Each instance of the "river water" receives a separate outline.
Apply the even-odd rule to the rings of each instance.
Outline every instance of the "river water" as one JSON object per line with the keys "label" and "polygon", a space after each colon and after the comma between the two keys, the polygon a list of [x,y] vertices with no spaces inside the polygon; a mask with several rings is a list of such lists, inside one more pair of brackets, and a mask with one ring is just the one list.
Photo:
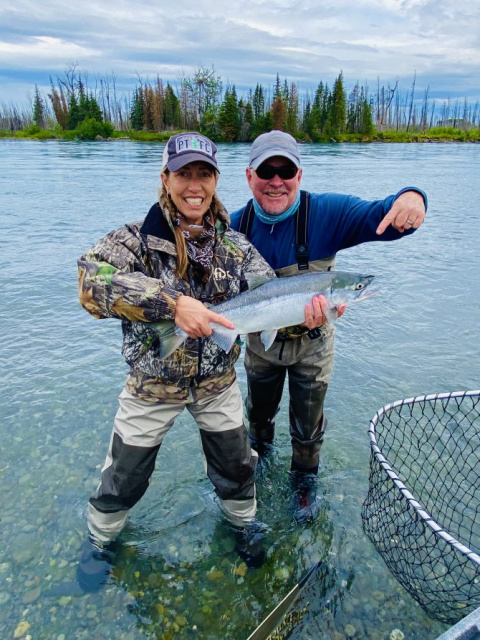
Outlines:
{"label": "river water", "polygon": [[[393,243],[374,243],[339,253],[336,268],[376,274],[380,295],[347,311],[338,323],[335,369],[326,404],[329,423],[320,472],[321,512],[315,524],[297,528],[290,519],[288,411],[284,402],[279,418],[278,461],[258,485],[259,517],[270,526],[267,563],[259,570],[244,571],[225,532],[208,480],[204,476],[197,429],[185,412],[163,444],[151,487],[131,514],[115,567],[113,583],[98,594],[82,594],[74,583],[78,551],[85,537],[85,505],[98,480],[127,367],[120,356],[121,332],[117,320],[93,320],[77,302],[76,259],[102,235],[124,223],[143,218],[156,196],[163,145],[122,141],[96,143],[17,141],[1,140],[0,145],[1,380],[0,411],[0,638],[29,637],[35,640],[177,638],[244,640],[317,560],[324,563],[308,604],[308,621],[294,628],[289,637],[334,640],[348,638],[384,640],[397,628],[409,639],[433,640],[447,627],[430,619],[394,579],[362,531],[360,511],[368,489],[369,421],[377,409],[390,402],[422,394],[479,388],[480,264],[479,249],[480,154],[478,145],[434,144],[302,145],[303,189],[351,193],[369,199],[382,198],[404,186],[417,185],[429,194],[429,211],[425,225],[412,237]],[[249,145],[220,145],[220,195],[230,211],[242,205],[249,195],[244,175]],[[241,360],[237,368],[243,390],[245,382]]]}

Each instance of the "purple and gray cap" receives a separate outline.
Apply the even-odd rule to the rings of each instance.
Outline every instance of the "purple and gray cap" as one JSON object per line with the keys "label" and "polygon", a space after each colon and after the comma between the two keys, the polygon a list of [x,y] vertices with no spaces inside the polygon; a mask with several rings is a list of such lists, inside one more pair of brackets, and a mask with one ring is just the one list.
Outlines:
{"label": "purple and gray cap", "polygon": [[255,170],[266,160],[275,156],[280,156],[286,158],[292,162],[296,167],[300,167],[300,161],[298,147],[297,143],[291,135],[285,132],[277,130],[273,130],[269,132],[259,135],[252,144],[249,159],[249,166]]}
{"label": "purple and gray cap", "polygon": [[163,167],[167,167],[171,171],[177,171],[184,166],[192,162],[198,161],[202,161],[214,167],[217,172],[219,172],[217,161],[217,147],[210,139],[196,132],[188,132],[175,135],[170,138],[165,146],[163,154]]}

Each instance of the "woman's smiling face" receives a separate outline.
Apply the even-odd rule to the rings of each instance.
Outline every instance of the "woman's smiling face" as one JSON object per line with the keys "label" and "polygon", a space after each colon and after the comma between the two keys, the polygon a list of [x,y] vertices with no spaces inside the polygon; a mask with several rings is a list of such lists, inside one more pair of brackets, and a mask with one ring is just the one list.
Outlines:
{"label": "woman's smiling face", "polygon": [[176,208],[191,224],[202,224],[203,217],[209,208],[216,190],[218,179],[218,174],[211,165],[200,161],[189,163],[177,171],[162,174],[162,181]]}

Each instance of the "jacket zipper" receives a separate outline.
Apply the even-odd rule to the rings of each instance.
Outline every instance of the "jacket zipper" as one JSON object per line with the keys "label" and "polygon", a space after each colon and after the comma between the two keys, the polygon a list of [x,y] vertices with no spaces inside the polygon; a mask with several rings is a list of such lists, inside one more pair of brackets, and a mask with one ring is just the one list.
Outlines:
{"label": "jacket zipper", "polygon": [[204,338],[199,338],[198,341],[198,357],[197,374],[195,378],[198,384],[199,383],[201,379],[201,371],[202,359],[204,343]]}
{"label": "jacket zipper", "polygon": [[[195,377],[197,384],[201,381],[201,370],[202,358],[204,342],[204,338],[198,338],[198,346],[197,369],[197,373]],[[195,294],[195,291],[190,273],[187,280],[189,280],[190,292],[191,297],[198,299]]]}

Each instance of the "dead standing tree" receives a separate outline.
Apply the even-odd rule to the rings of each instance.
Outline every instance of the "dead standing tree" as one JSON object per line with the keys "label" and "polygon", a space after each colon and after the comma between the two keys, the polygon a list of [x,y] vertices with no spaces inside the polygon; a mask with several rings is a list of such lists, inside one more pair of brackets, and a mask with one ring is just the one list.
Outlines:
{"label": "dead standing tree", "polygon": [[[376,121],[376,125],[379,130],[383,130],[385,127],[390,128],[392,125],[391,110],[391,106],[397,91],[398,85],[398,79],[392,89],[389,84],[386,91],[384,86],[380,89],[379,83],[377,80],[377,98]],[[398,121],[397,123],[397,129],[398,127]]]}
{"label": "dead standing tree", "polygon": [[411,124],[413,124],[414,120],[414,99],[416,80],[416,73],[415,71],[410,98],[408,114],[408,118],[406,127],[406,131],[408,132]]}
{"label": "dead standing tree", "polygon": [[427,129],[428,125],[428,103],[429,87],[428,85],[424,93],[424,99],[421,112],[420,123],[421,128],[424,132]]}

